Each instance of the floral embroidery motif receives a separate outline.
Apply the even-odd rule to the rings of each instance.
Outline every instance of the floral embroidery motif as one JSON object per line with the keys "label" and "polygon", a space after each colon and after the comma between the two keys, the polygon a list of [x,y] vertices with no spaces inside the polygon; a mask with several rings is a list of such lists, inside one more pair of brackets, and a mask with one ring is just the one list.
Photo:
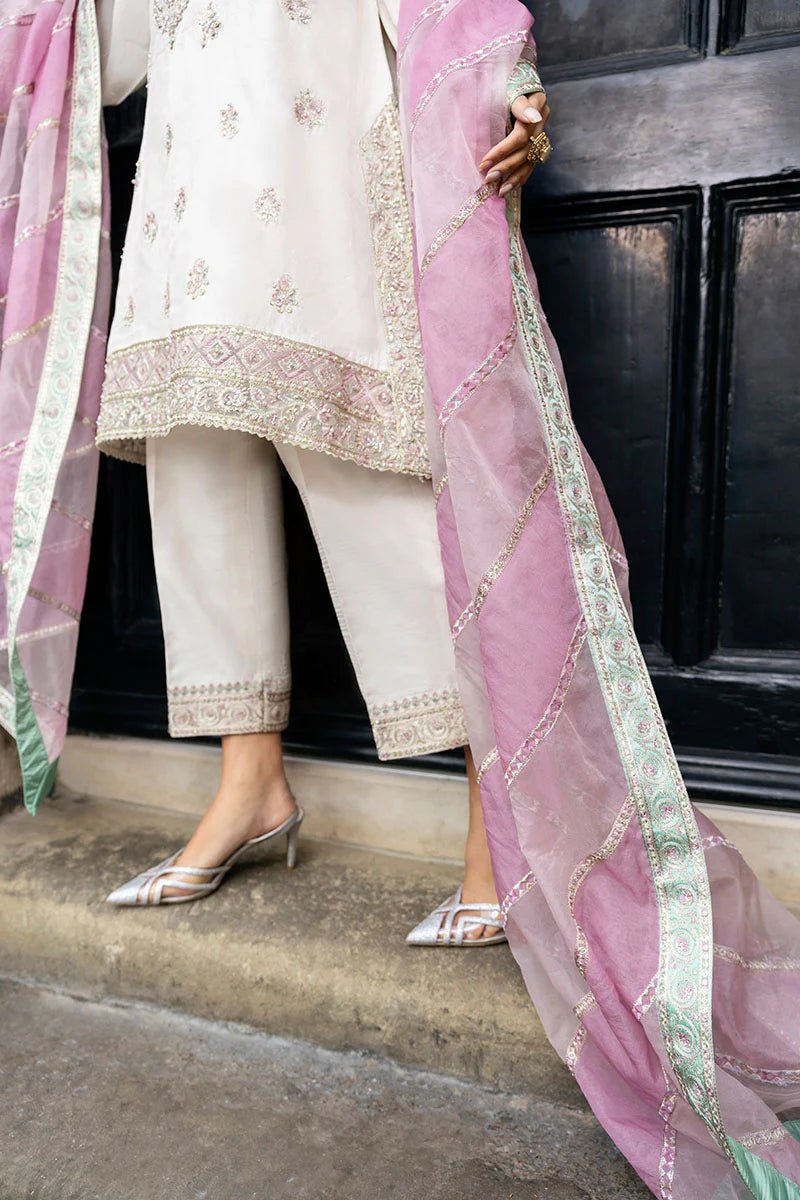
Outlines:
{"label": "floral embroidery motif", "polygon": [[181,221],[185,212],[187,198],[185,188],[181,186],[176,194],[176,198],[174,202],[174,211],[176,219],[179,223]]}
{"label": "floral embroidery motif", "polygon": [[157,28],[166,37],[170,50],[174,47],[177,31],[187,8],[189,0],[153,0],[153,18]]}
{"label": "floral embroidery motif", "polygon": [[268,224],[276,220],[281,210],[281,203],[274,188],[264,188],[255,201],[255,210],[258,217],[266,224]]}
{"label": "floral embroidery motif", "polygon": [[295,286],[290,276],[283,274],[276,282],[273,288],[270,303],[280,314],[289,314],[296,310],[300,303]]}
{"label": "floral embroidery motif", "polygon": [[222,135],[228,138],[232,138],[238,133],[240,121],[238,110],[230,103],[220,110],[220,131]]}
{"label": "floral embroidery motif", "polygon": [[164,289],[163,298],[163,313],[165,317],[169,317],[171,309],[171,295],[169,282],[167,282]]}
{"label": "floral embroidery motif", "polygon": [[460,698],[456,689],[435,693],[423,693],[371,709],[370,717],[379,757],[382,761],[453,749],[467,744],[468,740]]}
{"label": "floral embroidery motif", "polygon": [[154,212],[150,211],[146,214],[143,226],[143,233],[146,240],[152,244],[156,236],[158,229],[158,223]]}
{"label": "floral embroidery motif", "polygon": [[259,679],[229,683],[168,687],[169,732],[171,736],[218,736],[224,734],[233,734],[282,731],[288,723],[290,699],[290,681],[287,677],[267,680]]}
{"label": "floral embroidery motif", "polygon": [[179,328],[164,339],[141,342],[111,354],[108,360],[97,437],[107,451],[136,463],[144,460],[143,438],[166,435],[171,429],[186,423],[236,429],[348,459],[370,468],[424,475],[430,474],[426,447],[415,440],[399,438],[393,403],[393,382],[388,373],[353,362],[324,349],[270,333],[229,325],[196,325]]}
{"label": "floral embroidery motif", "polygon": [[204,295],[207,290],[209,283],[209,272],[207,264],[204,259],[197,259],[192,266],[188,274],[186,289],[187,293],[191,298],[196,299]]}
{"label": "floral embroidery motif", "polygon": [[282,7],[289,19],[306,25],[311,19],[312,13],[312,5],[310,0],[281,0]]}
{"label": "floral embroidery motif", "polygon": [[295,98],[293,111],[295,118],[299,124],[310,130],[322,125],[326,115],[326,106],[322,101],[315,97],[309,89],[304,89]]}
{"label": "floral embroidery motif", "polygon": [[216,38],[222,28],[222,24],[218,17],[215,9],[213,3],[209,3],[207,7],[201,15],[199,21],[201,46],[205,48],[208,44]]}
{"label": "floral embroidery motif", "polygon": [[123,322],[127,327],[133,324],[135,317],[135,304],[133,298],[129,296],[123,318]]}
{"label": "floral embroidery motif", "polygon": [[167,124],[164,133],[164,146],[167,157],[171,154],[173,143],[173,132],[171,124]]}

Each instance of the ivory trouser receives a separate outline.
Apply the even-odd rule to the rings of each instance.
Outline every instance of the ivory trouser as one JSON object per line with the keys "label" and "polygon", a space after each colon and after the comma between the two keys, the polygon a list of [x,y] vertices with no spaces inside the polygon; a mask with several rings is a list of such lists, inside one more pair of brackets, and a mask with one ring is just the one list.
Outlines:
{"label": "ivory trouser", "polygon": [[369,713],[380,759],[442,751],[468,742],[458,695],[431,486],[415,477],[367,469],[350,462],[236,431],[182,425],[162,438],[148,439],[146,458],[155,563],[165,640],[170,732],[171,736],[213,735],[284,730],[288,720],[290,692],[289,621],[279,457],[302,498],[312,527],[342,631]]}

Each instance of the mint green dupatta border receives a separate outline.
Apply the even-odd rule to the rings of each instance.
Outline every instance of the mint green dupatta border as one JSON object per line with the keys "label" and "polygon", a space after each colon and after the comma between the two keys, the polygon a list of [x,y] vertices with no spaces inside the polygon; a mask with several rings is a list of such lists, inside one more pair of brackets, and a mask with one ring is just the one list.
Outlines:
{"label": "mint green dupatta border", "polygon": [[509,199],[510,259],[514,301],[529,371],[538,391],[546,440],[569,546],[573,576],[588,630],[587,638],[648,854],[658,905],[660,936],[657,1005],[667,1055],[683,1097],[706,1124],[718,1145],[758,1200],[800,1200],[800,1188],[725,1132],[717,1090],[712,1023],[713,936],[711,894],[702,841],[691,805],[629,615],[616,582],[569,407],[544,337],[539,311],[525,269],[519,224],[519,199]]}
{"label": "mint green dupatta border", "polygon": [[29,683],[20,659],[16,638],[20,614],[38,559],[57,479],[74,420],[94,306],[99,258],[102,212],[101,100],[98,40],[94,0],[76,0],[72,93],[62,231],[52,317],[33,418],[21,463],[13,505],[11,548],[7,572],[8,618],[8,649],[11,690],[0,695],[0,715],[17,742],[22,772],[25,805],[32,813],[52,786],[58,761],[50,761],[33,706]]}

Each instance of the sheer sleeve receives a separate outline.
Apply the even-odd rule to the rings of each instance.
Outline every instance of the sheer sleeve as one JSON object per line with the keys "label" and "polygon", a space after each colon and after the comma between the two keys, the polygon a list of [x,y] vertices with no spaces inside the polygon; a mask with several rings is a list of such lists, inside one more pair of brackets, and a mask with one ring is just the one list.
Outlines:
{"label": "sheer sleeve", "polygon": [[149,37],[150,0],[97,0],[96,6],[100,47],[103,105],[119,104],[146,80]]}

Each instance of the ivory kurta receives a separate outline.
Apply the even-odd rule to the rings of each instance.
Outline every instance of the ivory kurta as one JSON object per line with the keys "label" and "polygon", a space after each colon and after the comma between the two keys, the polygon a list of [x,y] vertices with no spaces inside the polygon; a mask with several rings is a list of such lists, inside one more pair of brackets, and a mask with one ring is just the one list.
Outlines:
{"label": "ivory kurta", "polygon": [[413,278],[411,232],[386,31],[393,26],[379,0],[153,0],[101,0],[104,97],[116,102],[148,75],[147,113],[111,333],[97,441],[105,451],[137,460],[146,456],[156,572],[165,639],[170,733],[179,736],[281,731],[288,721],[290,684],[288,617],[278,461],[282,460],[307,510],[381,759],[434,752],[466,744],[430,483],[425,440],[421,349]]}
{"label": "ivory kurta", "polygon": [[105,75],[106,99],[113,100],[137,81],[114,79],[120,68],[135,77],[138,44],[149,38],[147,115],[112,329],[98,435],[100,448],[122,457],[142,459],[144,438],[162,435],[182,423],[247,431],[377,468],[428,475],[423,420],[423,377],[411,261],[411,241],[391,70],[377,0],[331,4],[305,0],[155,0],[144,36],[122,29],[118,2]]}

